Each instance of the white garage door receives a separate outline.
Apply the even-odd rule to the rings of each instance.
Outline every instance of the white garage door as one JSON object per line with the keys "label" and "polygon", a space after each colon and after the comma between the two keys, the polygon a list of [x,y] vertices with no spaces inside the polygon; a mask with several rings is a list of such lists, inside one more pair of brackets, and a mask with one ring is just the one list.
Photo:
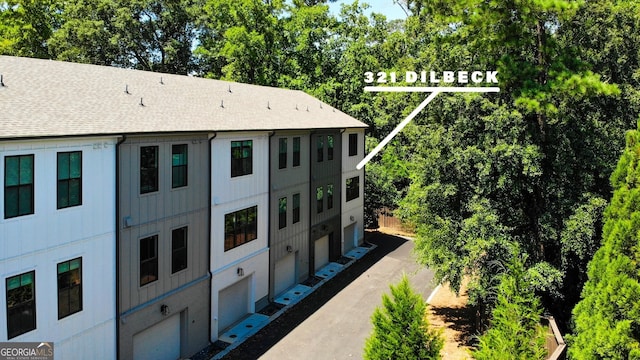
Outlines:
{"label": "white garage door", "polygon": [[133,339],[133,351],[135,360],[141,360],[145,359],[154,360],[175,360],[180,358],[180,314],[175,314],[159,323],[135,335]]}
{"label": "white garage door", "polygon": [[244,279],[224,289],[219,292],[218,319],[218,328],[219,334],[223,333],[225,329],[241,319],[249,313],[249,281],[251,277],[249,276]]}
{"label": "white garage door", "polygon": [[356,224],[354,224],[347,226],[344,230],[344,249],[343,254],[345,254],[355,247],[355,230]]}
{"label": "white garage door", "polygon": [[329,236],[327,235],[315,241],[315,269],[316,271],[323,267],[329,263]]}
{"label": "white garage door", "polygon": [[277,262],[275,266],[274,277],[274,293],[278,295],[286,290],[296,284],[296,257],[294,253],[289,254]]}

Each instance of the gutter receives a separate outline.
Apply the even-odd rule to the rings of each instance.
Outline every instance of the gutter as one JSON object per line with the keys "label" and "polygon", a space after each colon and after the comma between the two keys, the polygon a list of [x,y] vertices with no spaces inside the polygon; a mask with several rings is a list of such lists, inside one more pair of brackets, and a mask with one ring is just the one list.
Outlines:
{"label": "gutter", "polygon": [[116,312],[116,359],[120,360],[120,306],[119,302],[120,294],[120,283],[119,279],[120,275],[120,254],[119,256],[120,248],[120,198],[119,200],[120,188],[119,180],[120,174],[119,163],[120,149],[120,145],[124,143],[127,139],[126,134],[123,134],[121,139],[116,143],[115,150],[115,227],[115,242],[116,276],[115,296]]}

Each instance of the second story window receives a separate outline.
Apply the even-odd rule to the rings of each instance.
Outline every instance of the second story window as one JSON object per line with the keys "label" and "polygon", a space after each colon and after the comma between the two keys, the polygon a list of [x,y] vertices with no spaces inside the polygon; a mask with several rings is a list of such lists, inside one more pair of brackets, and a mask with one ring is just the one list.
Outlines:
{"label": "second story window", "polygon": [[62,152],[57,154],[57,207],[58,209],[80,205],[82,204],[82,152],[78,151],[74,152]]}
{"label": "second story window", "polygon": [[142,286],[155,281],[158,280],[158,235],[147,237],[140,240],[140,262],[139,266],[140,276],[140,286]]}
{"label": "second story window", "polygon": [[7,315],[7,338],[10,339],[30,331],[36,329],[35,271],[31,271],[23,274],[10,277],[6,279],[6,293]]}
{"label": "second story window", "polygon": [[176,188],[183,187],[187,185],[188,162],[188,144],[181,144],[179,145],[172,145],[172,188]]}
{"label": "second story window", "polygon": [[329,161],[333,160],[334,156],[334,138],[332,135],[328,135],[327,138],[327,158]]}
{"label": "second story window", "polygon": [[78,312],[82,310],[82,258],[77,258],[72,260],[62,262],[57,264],[58,301],[58,319],[61,319],[65,317]]}
{"label": "second story window", "polygon": [[353,134],[349,134],[349,156],[354,156],[358,154],[358,136],[359,135],[351,133]]}
{"label": "second story window", "polygon": [[287,150],[288,152],[287,138],[280,138],[279,141],[279,169],[283,169],[287,167]]}
{"label": "second story window", "polygon": [[324,199],[323,187],[321,186],[316,188],[317,212],[319,214],[323,212],[323,197]]}
{"label": "second story window", "polygon": [[231,177],[234,177],[252,174],[252,140],[246,140],[242,141],[231,141]]}
{"label": "second story window", "polygon": [[300,156],[301,150],[301,138],[299,137],[294,137],[293,140],[293,167],[300,166],[300,162],[301,154]]}
{"label": "second story window", "polygon": [[300,195],[300,193],[293,194],[292,200],[293,200],[292,216],[292,220],[293,224],[298,223],[300,220]]}
{"label": "second story window", "polygon": [[249,208],[244,209],[231,213],[225,215],[225,234],[224,251],[227,251],[251,241],[257,239],[257,205]]}
{"label": "second story window", "polygon": [[182,227],[177,229],[172,230],[172,255],[171,262],[172,274],[187,268],[187,227]]}
{"label": "second story window", "polygon": [[284,197],[279,199],[279,229],[282,229],[286,227],[287,221],[287,199],[288,198]]}
{"label": "second story window", "polygon": [[333,198],[334,186],[333,184],[329,184],[328,186],[327,184],[327,209],[332,209],[333,207]]}
{"label": "second story window", "polygon": [[34,155],[21,155],[17,156],[11,156],[5,157],[4,206],[4,217],[5,219],[34,213]]}
{"label": "second story window", "polygon": [[346,180],[346,202],[350,201],[359,197],[359,176],[355,176],[357,177],[350,178]]}
{"label": "second story window", "polygon": [[140,194],[143,194],[158,191],[158,152],[159,146],[145,146],[140,148]]}

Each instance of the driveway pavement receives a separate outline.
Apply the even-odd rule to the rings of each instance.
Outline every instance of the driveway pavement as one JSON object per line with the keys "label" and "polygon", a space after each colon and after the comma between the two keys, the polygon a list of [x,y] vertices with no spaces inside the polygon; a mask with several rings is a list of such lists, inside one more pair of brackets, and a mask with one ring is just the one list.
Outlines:
{"label": "driveway pavement", "polygon": [[388,285],[398,283],[403,273],[407,273],[413,288],[427,298],[435,286],[432,282],[432,272],[416,264],[412,256],[413,242],[401,238],[377,233],[368,233],[367,241],[379,246],[363,258],[343,271],[280,317],[228,354],[224,359],[271,359],[276,360],[297,359],[309,360],[316,359],[361,359],[363,346],[372,329],[370,318],[375,308],[381,305],[381,297],[383,293],[389,293]]}

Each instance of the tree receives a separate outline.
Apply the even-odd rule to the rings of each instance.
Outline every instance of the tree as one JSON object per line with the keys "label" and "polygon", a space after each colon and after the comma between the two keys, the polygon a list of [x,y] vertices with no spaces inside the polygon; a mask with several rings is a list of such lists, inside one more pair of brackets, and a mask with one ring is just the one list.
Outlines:
{"label": "tree", "polygon": [[47,42],[57,25],[58,20],[58,5],[56,0],[12,0],[8,1],[0,2],[0,54],[7,55],[45,58],[49,57]]}
{"label": "tree", "polygon": [[613,198],[605,213],[602,245],[589,264],[588,280],[584,287],[581,300],[573,310],[575,329],[575,334],[570,340],[569,353],[573,359],[640,359],[640,281],[640,195],[640,126],[638,130],[628,131],[626,138],[626,147],[611,178],[614,191]]}
{"label": "tree", "polygon": [[478,360],[509,360],[513,359],[540,360],[545,359],[546,355],[545,342],[545,330],[540,324],[541,308],[540,301],[534,292],[528,281],[523,259],[515,257],[510,262],[506,273],[502,274],[499,286],[497,288],[497,301],[492,313],[491,326],[487,332],[479,337],[479,342],[477,348],[473,353],[474,358]]}
{"label": "tree", "polygon": [[439,359],[443,342],[439,333],[429,329],[425,311],[426,305],[422,297],[411,289],[408,279],[405,274],[401,280],[396,286],[390,285],[392,299],[385,293],[382,298],[383,307],[375,310],[372,316],[373,330],[371,335],[366,341],[364,351],[364,358],[369,360],[380,359]]}

